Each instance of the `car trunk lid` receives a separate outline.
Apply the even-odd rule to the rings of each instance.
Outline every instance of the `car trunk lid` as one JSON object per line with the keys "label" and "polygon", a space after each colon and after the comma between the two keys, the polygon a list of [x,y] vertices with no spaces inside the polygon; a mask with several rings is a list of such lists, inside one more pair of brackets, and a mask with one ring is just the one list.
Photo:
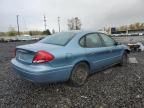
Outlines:
{"label": "car trunk lid", "polygon": [[36,44],[32,44],[19,46],[16,48],[16,59],[22,62],[28,63],[32,63],[34,57],[37,52],[42,50],[47,52],[51,52],[50,53],[54,50],[64,47],[65,46],[54,45],[50,44],[38,43],[34,43]]}

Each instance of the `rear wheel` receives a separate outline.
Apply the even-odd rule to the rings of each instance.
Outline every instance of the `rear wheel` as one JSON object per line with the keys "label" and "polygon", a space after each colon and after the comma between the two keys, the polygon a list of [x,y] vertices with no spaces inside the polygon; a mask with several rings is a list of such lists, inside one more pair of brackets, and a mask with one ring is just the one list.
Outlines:
{"label": "rear wheel", "polygon": [[124,52],[124,53],[120,62],[120,66],[126,66],[128,62],[128,57],[127,52]]}
{"label": "rear wheel", "polygon": [[85,63],[82,62],[82,63],[77,64],[74,68],[71,75],[70,79],[70,83],[74,86],[82,86],[86,81],[88,76],[89,70],[89,66]]}

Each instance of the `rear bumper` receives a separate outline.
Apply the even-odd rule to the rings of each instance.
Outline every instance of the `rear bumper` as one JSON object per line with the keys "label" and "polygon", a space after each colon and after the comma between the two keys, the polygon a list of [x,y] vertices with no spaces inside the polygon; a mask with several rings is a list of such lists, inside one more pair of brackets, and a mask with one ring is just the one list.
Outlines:
{"label": "rear bumper", "polygon": [[23,64],[19,62],[15,59],[12,59],[11,61],[13,69],[14,69],[17,74],[20,74],[18,75],[25,79],[31,81],[35,83],[50,83],[54,82],[65,81],[69,79],[72,68],[72,66],[68,66],[55,68],[50,67],[46,65],[29,65]]}

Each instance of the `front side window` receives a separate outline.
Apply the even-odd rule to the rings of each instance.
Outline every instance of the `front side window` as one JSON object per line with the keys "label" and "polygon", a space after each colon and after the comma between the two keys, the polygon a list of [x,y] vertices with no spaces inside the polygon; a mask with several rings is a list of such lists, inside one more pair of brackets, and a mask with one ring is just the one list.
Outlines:
{"label": "front side window", "polygon": [[115,42],[113,39],[108,36],[104,34],[100,34],[104,42],[106,47],[113,46],[114,46]]}
{"label": "front side window", "polygon": [[88,34],[85,38],[85,46],[88,48],[95,48],[103,46],[102,45],[101,39],[100,39],[99,35],[95,33],[96,34]]}
{"label": "front side window", "polygon": [[60,32],[62,33],[57,33],[49,36],[45,38],[38,42],[49,44],[59,45],[63,46],[67,44],[76,34],[72,32]]}

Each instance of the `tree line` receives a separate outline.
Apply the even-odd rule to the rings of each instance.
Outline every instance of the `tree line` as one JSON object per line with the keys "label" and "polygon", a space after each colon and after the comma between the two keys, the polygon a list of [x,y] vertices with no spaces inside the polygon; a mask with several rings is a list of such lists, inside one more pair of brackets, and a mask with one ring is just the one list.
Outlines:
{"label": "tree line", "polygon": [[[49,29],[48,29],[44,31],[35,30],[29,31],[24,31],[20,32],[20,35],[25,35],[25,34],[33,36],[34,35],[51,35],[51,33]],[[18,34],[16,30],[11,30],[7,32],[0,32],[0,36],[14,36],[18,35]]]}
{"label": "tree line", "polygon": [[133,24],[127,25],[126,25],[118,27],[119,32],[120,31],[133,30],[139,30],[144,29],[144,23],[140,23],[138,22]]}
{"label": "tree line", "polygon": [[[137,23],[126,25],[121,26],[117,27],[116,28],[117,31],[122,31],[135,30],[144,30],[144,23],[141,23],[137,22]],[[109,27],[105,29],[108,33],[111,31],[111,27]]]}

